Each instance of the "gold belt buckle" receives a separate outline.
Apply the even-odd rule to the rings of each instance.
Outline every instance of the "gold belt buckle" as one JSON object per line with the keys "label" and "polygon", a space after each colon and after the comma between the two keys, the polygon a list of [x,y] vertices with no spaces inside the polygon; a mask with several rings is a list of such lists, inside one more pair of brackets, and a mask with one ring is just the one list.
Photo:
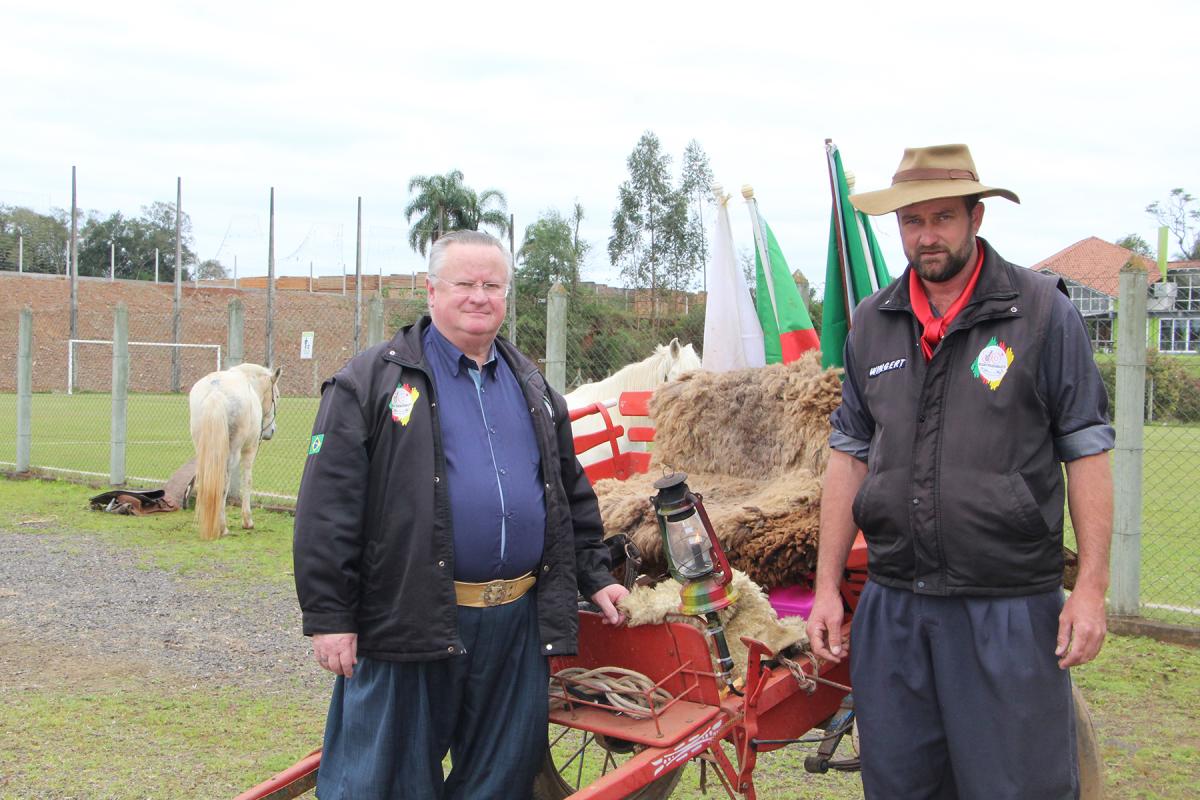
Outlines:
{"label": "gold belt buckle", "polygon": [[484,588],[482,598],[484,605],[489,607],[506,603],[512,591],[512,587],[510,582],[502,581],[494,581],[487,584]]}

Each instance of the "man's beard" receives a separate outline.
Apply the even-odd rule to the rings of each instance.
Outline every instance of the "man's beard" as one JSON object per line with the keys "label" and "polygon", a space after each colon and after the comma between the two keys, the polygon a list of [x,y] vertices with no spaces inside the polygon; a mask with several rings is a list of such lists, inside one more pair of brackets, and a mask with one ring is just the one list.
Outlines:
{"label": "man's beard", "polygon": [[[968,240],[962,251],[956,252],[943,248],[935,250],[918,251],[917,258],[910,257],[909,264],[923,280],[933,283],[940,283],[949,281],[959,274],[967,265],[974,251],[973,240]],[[946,261],[941,268],[923,265],[920,260],[921,255],[929,255],[935,253],[943,253],[946,257]]]}

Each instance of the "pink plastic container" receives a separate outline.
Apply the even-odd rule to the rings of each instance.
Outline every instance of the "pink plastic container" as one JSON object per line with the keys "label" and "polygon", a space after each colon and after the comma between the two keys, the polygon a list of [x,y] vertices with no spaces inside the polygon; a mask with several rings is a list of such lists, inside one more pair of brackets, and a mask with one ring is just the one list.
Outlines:
{"label": "pink plastic container", "polygon": [[797,616],[807,619],[812,608],[814,595],[812,588],[805,586],[798,585],[771,589],[768,593],[769,602],[780,617]]}

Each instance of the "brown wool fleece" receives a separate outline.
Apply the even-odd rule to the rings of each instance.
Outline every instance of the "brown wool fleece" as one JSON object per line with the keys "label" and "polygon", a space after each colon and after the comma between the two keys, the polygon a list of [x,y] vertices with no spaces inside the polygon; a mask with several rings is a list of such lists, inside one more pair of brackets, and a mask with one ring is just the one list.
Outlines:
{"label": "brown wool fleece", "polygon": [[650,472],[627,481],[601,480],[595,486],[607,535],[624,532],[643,550],[648,575],[665,573],[661,542],[648,498],[655,493],[652,484],[665,471],[687,471],[690,489],[703,495],[705,507],[732,565],[765,589],[798,583],[814,568],[819,521],[820,481],[828,457],[829,415],[840,401],[841,387],[835,370],[821,370],[818,353],[812,352],[792,364],[722,373],[692,372],[656,391],[650,407],[657,430]]}

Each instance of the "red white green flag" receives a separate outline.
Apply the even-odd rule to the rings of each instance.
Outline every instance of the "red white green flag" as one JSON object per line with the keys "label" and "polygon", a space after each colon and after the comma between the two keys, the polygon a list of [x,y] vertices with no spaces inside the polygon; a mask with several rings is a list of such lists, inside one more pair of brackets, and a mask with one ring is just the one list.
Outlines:
{"label": "red white green flag", "polygon": [[749,199],[755,231],[757,280],[756,285],[756,308],[763,332],[766,363],[791,363],[808,350],[820,348],[820,344],[807,309],[781,250],[769,226],[758,214],[755,199]]}

